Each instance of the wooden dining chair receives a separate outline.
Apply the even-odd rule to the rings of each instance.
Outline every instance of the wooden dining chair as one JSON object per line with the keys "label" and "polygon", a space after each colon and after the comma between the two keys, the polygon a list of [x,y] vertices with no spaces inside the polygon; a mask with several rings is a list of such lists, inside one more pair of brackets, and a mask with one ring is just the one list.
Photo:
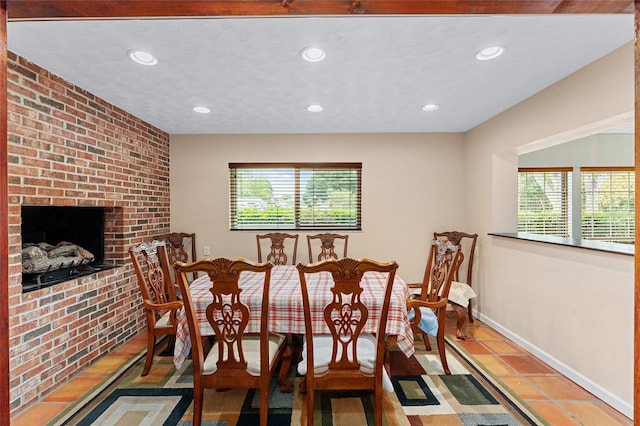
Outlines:
{"label": "wooden dining chair", "polygon": [[[268,233],[261,235],[256,235],[258,254],[258,262],[262,262],[263,256],[262,251],[262,245],[270,244],[268,253],[266,256],[266,262],[270,262],[275,265],[284,265],[289,264],[289,259],[291,259],[291,265],[295,265],[296,261],[297,248],[299,235],[297,234],[279,233]],[[292,247],[285,246],[285,241],[289,239],[292,243]]]}
{"label": "wooden dining chair", "polygon": [[449,294],[449,303],[453,308],[457,316],[456,329],[456,335],[458,339],[464,340],[466,337],[464,330],[464,325],[467,319],[472,323],[474,322],[472,311],[472,299],[477,296],[472,286],[474,259],[478,234],[470,234],[458,231],[449,231],[447,232],[434,232],[434,238],[439,239],[445,239],[450,241],[455,245],[459,245],[461,254],[460,266],[454,275]]}
{"label": "wooden dining chair", "polygon": [[451,374],[446,357],[444,341],[445,312],[451,283],[460,265],[460,253],[459,246],[453,244],[449,241],[443,241],[434,239],[431,244],[427,265],[422,283],[414,284],[408,284],[410,288],[420,288],[420,298],[408,298],[407,303],[408,316],[415,334],[421,333],[427,350],[431,349],[428,335],[435,336],[439,353],[444,372],[448,375]]}
{"label": "wooden dining chair", "polygon": [[170,336],[170,348],[176,333],[178,311],[183,307],[183,303],[177,299],[173,283],[170,278],[169,265],[165,242],[155,240],[150,242],[144,242],[136,247],[131,247],[128,251],[133,264],[142,298],[147,327],[147,351],[144,366],[141,375],[146,376],[150,370],[155,352],[156,338],[160,336]]}
{"label": "wooden dining chair", "polygon": [[[331,259],[308,265],[298,263],[305,323],[305,334],[302,352],[302,359],[298,365],[298,373],[305,376],[306,384],[306,408],[307,425],[313,425],[315,391],[330,390],[370,390],[374,392],[374,419],[376,425],[382,425],[382,390],[393,392],[393,388],[388,373],[384,368],[386,344],[386,326],[393,284],[398,265],[395,261],[387,263],[381,263],[368,259],[357,260],[349,258]],[[368,321],[374,321],[369,308],[361,297],[364,290],[361,284],[362,276],[369,271],[387,273],[383,304],[377,320],[376,334],[361,332]],[[324,297],[315,291],[309,292],[310,275],[329,272],[335,284],[325,298],[329,301],[324,308],[324,321],[312,321],[311,316],[310,297]]]}
{"label": "wooden dining chair", "polygon": [[[170,263],[172,266],[176,261],[187,262],[192,262],[197,260],[196,247],[196,237],[195,233],[176,232],[172,232],[155,237],[156,240],[165,241],[167,248],[167,252]],[[193,273],[190,278],[190,282],[197,278],[197,273]],[[175,284],[176,281],[173,275],[173,270],[171,267],[172,278]]]}
{"label": "wooden dining chair", "polygon": [[[314,263],[323,260],[333,258],[337,259],[347,257],[347,248],[349,236],[335,233],[319,233],[321,234],[309,235],[306,236],[308,244],[309,259],[309,263]],[[342,242],[342,254],[340,257],[336,252],[336,239]],[[318,248],[318,256],[313,255],[314,250],[313,249],[314,246]]]}
{"label": "wooden dining chair", "polygon": [[[260,425],[267,425],[269,383],[279,364],[287,345],[285,335],[268,332],[269,292],[272,263],[256,263],[242,259],[233,260],[224,258],[213,259],[204,259],[191,263],[176,262],[175,266],[179,286],[183,296],[192,350],[192,358],[194,389],[193,426],[201,425],[204,393],[204,388],[256,388],[260,396]],[[189,290],[188,273],[201,272],[210,278],[213,299],[206,309],[206,317],[214,331],[215,341],[210,351],[205,356],[197,314]],[[240,275],[246,272],[262,274],[264,279],[259,317],[252,319],[251,307],[243,302],[242,291],[238,284]],[[249,321],[259,321],[259,332],[248,332]]]}

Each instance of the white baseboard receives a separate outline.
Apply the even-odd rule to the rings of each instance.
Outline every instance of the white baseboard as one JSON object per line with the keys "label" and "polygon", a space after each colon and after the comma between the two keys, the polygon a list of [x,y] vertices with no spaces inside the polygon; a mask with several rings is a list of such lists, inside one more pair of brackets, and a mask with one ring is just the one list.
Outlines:
{"label": "white baseboard", "polygon": [[630,419],[633,419],[633,406],[603,388],[589,379],[553,357],[549,354],[522,338],[486,316],[474,310],[474,317],[476,317],[481,321],[522,347],[542,361],[558,371],[565,376],[596,396],[603,401]]}

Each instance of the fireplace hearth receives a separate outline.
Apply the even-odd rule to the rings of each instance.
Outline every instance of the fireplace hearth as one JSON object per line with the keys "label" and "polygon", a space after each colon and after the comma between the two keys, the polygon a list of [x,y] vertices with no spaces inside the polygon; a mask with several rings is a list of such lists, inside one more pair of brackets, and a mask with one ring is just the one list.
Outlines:
{"label": "fireplace hearth", "polygon": [[56,269],[56,270],[39,273],[29,274],[23,274],[23,292],[25,293],[47,287],[60,283],[79,278],[116,267],[116,264],[92,264],[73,267]]}

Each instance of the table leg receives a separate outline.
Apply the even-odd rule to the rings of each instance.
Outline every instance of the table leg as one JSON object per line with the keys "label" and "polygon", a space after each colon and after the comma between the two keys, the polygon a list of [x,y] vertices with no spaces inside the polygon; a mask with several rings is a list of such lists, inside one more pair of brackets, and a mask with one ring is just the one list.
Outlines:
{"label": "table leg", "polygon": [[388,339],[384,341],[385,350],[384,351],[384,359],[383,364],[388,373],[390,372],[390,354],[389,354],[392,344],[395,344],[395,342],[391,343]]}
{"label": "table leg", "polygon": [[292,335],[288,334],[286,338],[286,348],[282,357],[281,362],[279,374],[279,385],[281,393],[291,393],[293,390],[293,386],[292,382],[288,377],[288,373],[290,368],[291,368],[293,356],[293,348]]}

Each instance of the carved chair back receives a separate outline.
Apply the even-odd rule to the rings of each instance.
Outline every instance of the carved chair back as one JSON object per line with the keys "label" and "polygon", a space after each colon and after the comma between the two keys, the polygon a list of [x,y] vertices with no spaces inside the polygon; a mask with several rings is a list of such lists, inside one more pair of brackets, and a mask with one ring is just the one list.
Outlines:
{"label": "carved chair back", "polygon": [[[195,233],[176,232],[160,235],[156,237],[157,240],[166,241],[167,253],[169,260],[171,266],[177,261],[186,262],[193,262],[197,260],[196,247],[196,238]],[[176,280],[174,274],[173,268],[171,268],[172,280],[175,284]],[[191,275],[190,281],[198,277],[196,272]]]}
{"label": "carved chair back", "polygon": [[[307,235],[308,248],[309,254],[309,262],[312,263],[332,258],[337,259],[347,257],[348,235],[344,235],[333,233],[322,233],[314,235]],[[336,252],[336,240],[341,241],[342,248],[340,257]],[[313,256],[314,249],[313,251],[314,246],[319,249],[317,256]]]}
{"label": "carved chair back", "polygon": [[167,255],[166,244],[164,241],[154,240],[150,242],[144,242],[137,246],[129,249],[129,253],[135,270],[143,300],[147,300],[152,303],[161,304],[177,300],[174,286],[172,284],[170,276],[169,260]]}
{"label": "carved chair back", "polygon": [[459,268],[461,259],[461,253],[458,246],[449,241],[435,239],[432,242],[424,278],[423,277],[422,290],[420,296],[420,300],[431,302],[435,302],[448,297],[449,290],[452,282]]}
{"label": "carved chair back", "polygon": [[474,258],[478,234],[470,234],[458,231],[450,231],[446,232],[434,232],[434,239],[446,239],[450,241],[455,245],[460,245],[461,255],[460,267],[452,280],[466,283],[472,287],[473,274]]}
{"label": "carved chair back", "polygon": [[[270,262],[275,265],[283,265],[290,264],[295,265],[299,234],[277,233],[269,233],[261,235],[256,235],[258,254],[258,263],[263,261],[262,245],[266,246],[269,243],[269,251],[266,256],[266,262]],[[288,239],[292,244],[287,246],[286,242]],[[289,263],[289,258],[292,261]]]}

